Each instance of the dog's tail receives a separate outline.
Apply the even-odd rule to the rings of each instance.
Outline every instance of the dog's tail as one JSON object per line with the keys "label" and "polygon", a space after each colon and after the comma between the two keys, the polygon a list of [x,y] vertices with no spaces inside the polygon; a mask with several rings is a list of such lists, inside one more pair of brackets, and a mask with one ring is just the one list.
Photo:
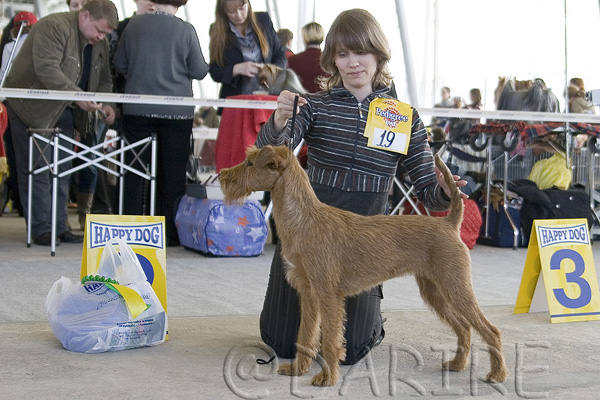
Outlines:
{"label": "dog's tail", "polygon": [[441,159],[438,153],[434,155],[435,163],[437,168],[441,171],[445,181],[451,191],[451,195],[450,202],[451,200],[450,211],[446,218],[449,221],[458,228],[460,226],[463,216],[463,204],[460,190],[459,190],[449,169]]}

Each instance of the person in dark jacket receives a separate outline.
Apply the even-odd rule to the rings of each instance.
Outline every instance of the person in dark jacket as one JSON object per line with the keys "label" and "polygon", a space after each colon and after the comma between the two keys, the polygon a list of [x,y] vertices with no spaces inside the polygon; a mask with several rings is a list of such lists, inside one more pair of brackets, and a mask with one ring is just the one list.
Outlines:
{"label": "person in dark jacket", "polygon": [[287,67],[287,58],[268,14],[260,12],[253,13],[249,0],[217,0],[215,14],[216,18],[210,29],[210,74],[213,80],[222,84],[219,97],[224,98],[230,96],[244,94],[250,94],[259,89],[257,74],[262,64],[267,63],[274,64],[282,68]]}

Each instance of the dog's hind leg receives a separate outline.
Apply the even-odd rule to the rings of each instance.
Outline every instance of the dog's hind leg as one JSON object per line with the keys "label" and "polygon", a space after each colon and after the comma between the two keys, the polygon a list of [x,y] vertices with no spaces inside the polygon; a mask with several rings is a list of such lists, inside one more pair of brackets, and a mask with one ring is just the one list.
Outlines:
{"label": "dog's hind leg", "polygon": [[297,342],[296,360],[291,364],[287,363],[281,365],[278,371],[280,374],[298,376],[307,373],[311,367],[312,361],[316,356],[318,348],[320,316],[318,304],[314,299],[310,298],[309,294],[305,292],[298,292],[300,299],[300,308],[301,316]]}
{"label": "dog's hind leg", "polygon": [[345,359],[344,333],[345,317],[345,296],[341,293],[327,293],[327,295],[321,299],[320,305],[322,322],[322,342],[321,349],[324,361],[322,371],[313,377],[312,384],[316,386],[333,386],[338,382],[340,375],[340,369],[339,365],[341,360]]}
{"label": "dog's hind leg", "polygon": [[490,323],[483,313],[478,303],[471,283],[470,274],[460,272],[461,268],[456,268],[453,278],[448,277],[447,285],[439,285],[440,288],[445,291],[444,296],[447,300],[450,306],[454,308],[455,313],[460,313],[465,320],[479,333],[484,341],[488,346],[490,356],[491,370],[486,379],[492,382],[504,382],[508,377],[508,370],[505,361],[502,348],[501,333],[497,327]]}
{"label": "dog's hind leg", "polygon": [[472,308],[476,310],[472,315],[466,315],[465,317],[469,319],[473,327],[481,336],[488,346],[491,368],[486,379],[491,382],[504,382],[508,377],[508,369],[505,362],[502,346],[501,333],[499,329],[488,321],[475,300]]}
{"label": "dog's hind leg", "polygon": [[438,285],[431,280],[421,276],[417,276],[416,280],[418,284],[422,298],[433,310],[440,319],[451,327],[457,336],[457,346],[456,355],[454,359],[444,363],[444,368],[453,371],[462,371],[469,365],[469,355],[471,344],[471,324],[464,318],[455,312],[452,306],[448,304],[441,291],[439,290]]}

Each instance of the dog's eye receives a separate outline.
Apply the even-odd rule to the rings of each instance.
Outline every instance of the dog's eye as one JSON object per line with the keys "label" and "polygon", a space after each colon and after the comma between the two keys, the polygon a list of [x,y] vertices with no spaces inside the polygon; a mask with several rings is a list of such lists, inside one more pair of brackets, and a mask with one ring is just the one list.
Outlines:
{"label": "dog's eye", "polygon": [[253,163],[251,161],[247,160],[246,162],[246,166],[248,167],[253,166]]}

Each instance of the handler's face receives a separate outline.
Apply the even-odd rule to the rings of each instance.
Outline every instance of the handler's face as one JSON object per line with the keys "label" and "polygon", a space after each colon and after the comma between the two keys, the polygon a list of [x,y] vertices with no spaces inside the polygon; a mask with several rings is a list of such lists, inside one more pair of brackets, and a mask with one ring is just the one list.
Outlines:
{"label": "handler's face", "polygon": [[225,9],[225,13],[231,23],[235,26],[239,26],[244,24],[247,18],[248,14],[248,3],[243,1],[236,0],[232,0],[226,2]]}
{"label": "handler's face", "polygon": [[335,58],[335,64],[341,76],[344,86],[352,92],[352,88],[360,91],[372,88],[372,82],[377,69],[377,59],[375,55],[370,53],[355,52],[345,49],[341,49],[337,51]]}
{"label": "handler's face", "polygon": [[105,18],[94,20],[91,17],[88,11],[84,11],[79,14],[79,29],[82,34],[87,38],[90,44],[94,44],[103,40],[112,30],[108,22]]}

